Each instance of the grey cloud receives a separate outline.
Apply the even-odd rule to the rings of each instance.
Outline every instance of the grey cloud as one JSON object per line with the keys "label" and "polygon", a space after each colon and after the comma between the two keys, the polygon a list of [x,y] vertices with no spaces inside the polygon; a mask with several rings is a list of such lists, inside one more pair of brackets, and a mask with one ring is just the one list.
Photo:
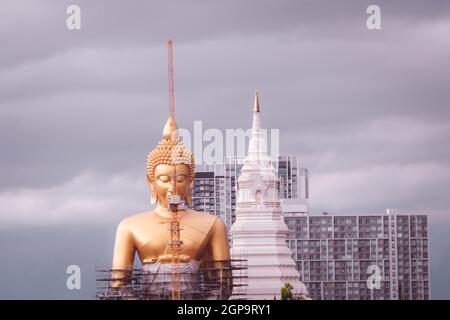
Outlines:
{"label": "grey cloud", "polygon": [[[146,154],[158,143],[167,112],[166,40],[172,36],[175,42],[175,98],[178,126],[192,130],[194,120],[203,120],[203,128],[249,128],[251,120],[251,108],[254,88],[260,89],[263,126],[281,129],[281,153],[301,153],[302,165],[310,169],[312,205],[314,212],[329,208],[344,211],[380,211],[394,204],[405,209],[425,209],[444,212],[450,205],[447,195],[450,184],[439,174],[449,169],[450,71],[450,3],[446,1],[377,1],[382,9],[382,31],[368,31],[365,26],[365,9],[373,1],[160,1],[79,1],[82,11],[82,31],[70,32],[65,27],[65,9],[73,1],[3,1],[0,13],[0,167],[0,197],[10,193],[43,196],[51,209],[57,197],[79,199],[86,194],[67,187],[73,179],[88,171],[104,177],[127,175],[137,180],[143,178]],[[397,175],[394,186],[405,189],[398,193],[383,194],[384,179],[390,179],[382,171],[412,166],[417,169],[415,185],[409,188],[407,174]],[[140,191],[130,187],[121,200],[121,214],[132,214],[149,196],[144,182]],[[339,189],[338,195],[359,193],[359,202],[344,204],[333,194],[332,186]],[[87,182],[104,189],[101,199],[118,196],[105,183],[96,180]],[[445,252],[437,250],[442,257],[435,271],[442,274]],[[327,182],[336,177],[345,180],[327,188]],[[365,176],[378,181],[375,187],[368,181],[359,182]],[[363,175],[375,167],[381,176]],[[432,181],[423,177],[427,174],[441,176]],[[442,237],[442,230],[433,225],[433,231]],[[8,214],[8,208],[0,208],[2,217]],[[449,224],[442,213],[435,216]],[[73,251],[82,250],[73,244]]]}
{"label": "grey cloud", "polygon": [[[349,34],[348,24],[363,23],[365,19],[364,12],[371,1],[276,1],[232,1],[222,2],[200,1],[129,1],[125,7],[122,1],[93,1],[81,0],[76,3],[82,8],[83,28],[89,32],[70,33],[65,29],[66,9],[73,2],[67,0],[55,2],[51,1],[10,0],[2,2],[0,40],[12,49],[1,55],[0,64],[4,67],[39,58],[43,58],[78,47],[125,47],[158,46],[171,36],[177,36],[181,42],[194,42],[226,35],[279,33],[300,25],[306,32],[317,33],[326,30],[325,34]],[[427,21],[448,16],[449,3],[445,0],[428,2],[419,1],[378,1],[383,10],[388,25],[391,19],[400,18],[404,20]],[[8,30],[14,30],[14,34]]]}

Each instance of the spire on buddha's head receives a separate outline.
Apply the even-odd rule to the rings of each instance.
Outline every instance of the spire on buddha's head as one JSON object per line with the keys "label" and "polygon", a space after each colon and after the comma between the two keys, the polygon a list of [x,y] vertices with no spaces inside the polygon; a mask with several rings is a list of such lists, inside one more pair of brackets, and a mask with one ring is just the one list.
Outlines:
{"label": "spire on buddha's head", "polygon": [[254,106],[254,110],[253,110],[255,113],[260,112],[259,101],[259,94],[258,90],[256,90],[255,95]]}
{"label": "spire on buddha's head", "polygon": [[176,123],[174,116],[169,116],[168,120],[167,120],[163,130],[163,138],[165,139],[174,138],[178,138],[178,131]]}

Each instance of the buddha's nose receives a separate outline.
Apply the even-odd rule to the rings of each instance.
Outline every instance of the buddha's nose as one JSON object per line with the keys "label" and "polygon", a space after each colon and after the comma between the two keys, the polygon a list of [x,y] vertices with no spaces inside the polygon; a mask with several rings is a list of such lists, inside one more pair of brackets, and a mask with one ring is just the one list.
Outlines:
{"label": "buddha's nose", "polygon": [[172,183],[169,183],[169,188],[168,186],[167,194],[170,195],[173,193],[174,189],[175,185],[174,187],[174,182],[170,182]]}

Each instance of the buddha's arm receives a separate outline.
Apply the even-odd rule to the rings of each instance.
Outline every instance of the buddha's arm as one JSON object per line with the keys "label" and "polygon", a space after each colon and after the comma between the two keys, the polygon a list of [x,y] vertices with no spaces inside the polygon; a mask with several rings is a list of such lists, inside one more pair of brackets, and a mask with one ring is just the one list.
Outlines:
{"label": "buddha's arm", "polygon": [[223,295],[222,296],[223,299],[228,299],[231,293],[232,285],[231,272],[229,268],[230,266],[230,254],[227,230],[225,225],[220,218],[216,218],[211,230],[210,247],[210,257],[213,262],[213,267],[220,269],[215,272],[213,277],[220,281],[221,283]]}
{"label": "buddha's arm", "polygon": [[133,236],[126,223],[121,222],[118,227],[116,232],[116,236],[114,249],[113,260],[113,279],[119,279],[113,282],[113,287],[117,287],[122,286],[127,284],[126,278],[131,275],[131,271],[133,267],[135,250],[134,240]]}
{"label": "buddha's arm", "polygon": [[211,230],[210,247],[210,251],[212,260],[217,260],[215,261],[224,260],[229,260],[230,256],[228,238],[226,226],[220,218],[216,218]]}

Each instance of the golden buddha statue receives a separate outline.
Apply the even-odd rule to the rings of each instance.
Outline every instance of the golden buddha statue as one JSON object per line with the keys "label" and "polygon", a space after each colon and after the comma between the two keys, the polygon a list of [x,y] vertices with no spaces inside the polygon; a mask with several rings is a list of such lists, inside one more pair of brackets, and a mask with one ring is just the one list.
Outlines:
{"label": "golden buddha statue", "polygon": [[[212,261],[215,267],[225,266],[229,261],[229,246],[226,226],[220,218],[211,214],[207,214],[184,208],[182,204],[189,204],[194,181],[195,171],[194,157],[190,150],[185,148],[179,138],[174,116],[170,116],[165,126],[162,139],[156,148],[149,153],[147,160],[147,181],[151,191],[151,202],[157,206],[153,210],[131,216],[122,220],[117,228],[113,260],[113,283],[113,287],[118,288],[128,285],[126,279],[132,272],[136,251],[142,264],[142,269],[150,273],[167,272],[173,271],[174,263],[174,254],[171,245],[171,235],[170,227],[175,215],[180,227],[178,236],[181,244],[176,254],[177,272],[194,274],[199,271],[200,266]],[[170,201],[175,195],[181,200],[181,204],[175,212],[171,210]],[[222,285],[225,293],[222,297],[226,299],[229,295],[229,279],[227,283]],[[181,284],[181,290],[186,287]]]}

